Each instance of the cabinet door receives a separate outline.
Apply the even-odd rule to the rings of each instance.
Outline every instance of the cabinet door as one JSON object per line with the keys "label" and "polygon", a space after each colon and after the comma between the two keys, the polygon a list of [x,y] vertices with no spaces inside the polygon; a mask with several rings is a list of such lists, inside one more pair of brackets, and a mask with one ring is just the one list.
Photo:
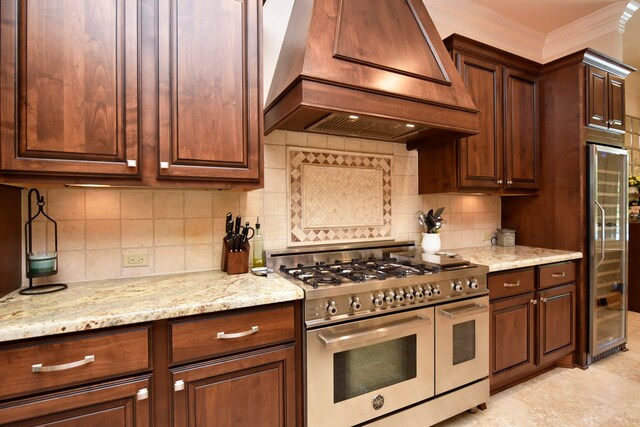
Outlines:
{"label": "cabinet door", "polygon": [[535,323],[534,319],[536,300],[533,293],[527,293],[520,296],[504,299],[491,303],[490,319],[491,323],[490,343],[491,355],[490,359],[491,363],[490,371],[492,390],[514,381],[516,377],[522,376],[527,372],[534,369],[535,357]]}
{"label": "cabinet door", "polygon": [[85,426],[126,427],[150,427],[150,400],[149,396],[150,382],[149,378],[142,378],[117,382],[31,398],[0,405],[0,426],[54,426],[58,427]]}
{"label": "cabinet door", "polygon": [[479,134],[459,140],[458,161],[459,188],[478,188],[494,190],[502,188],[503,172],[502,152],[503,148],[502,108],[502,82],[501,67],[495,64],[458,54],[458,66],[464,82],[479,112]]}
{"label": "cabinet door", "polygon": [[573,351],[575,347],[575,285],[571,284],[550,289],[538,292],[539,306],[539,354],[540,364],[559,358]]}
{"label": "cabinet door", "polygon": [[505,189],[510,190],[534,190],[539,188],[539,156],[537,83],[535,77],[510,69],[505,69],[505,146],[504,150],[505,172]]}
{"label": "cabinet door", "polygon": [[137,175],[139,150],[138,107],[138,63],[139,25],[137,0],[20,0],[1,2],[0,7],[1,28],[0,85],[1,90],[0,113],[0,169],[17,173],[79,175]]}
{"label": "cabinet door", "polygon": [[171,373],[174,386],[173,400],[174,404],[174,426],[204,426],[208,427],[237,426],[259,426],[270,427],[295,425],[295,359],[294,346],[266,352],[250,354],[244,357],[231,358],[176,370]]}
{"label": "cabinet door", "polygon": [[226,181],[259,181],[261,177],[263,123],[259,63],[259,42],[262,1],[258,0],[179,0],[159,0],[159,88],[160,92],[159,151],[159,177],[207,179]]}
{"label": "cabinet door", "polygon": [[603,128],[608,128],[607,123],[608,99],[607,72],[592,66],[587,66],[588,83],[587,102],[587,125]]}
{"label": "cabinet door", "polygon": [[609,73],[608,80],[608,121],[609,129],[612,130],[623,132],[625,131],[625,96],[624,79],[613,75]]}

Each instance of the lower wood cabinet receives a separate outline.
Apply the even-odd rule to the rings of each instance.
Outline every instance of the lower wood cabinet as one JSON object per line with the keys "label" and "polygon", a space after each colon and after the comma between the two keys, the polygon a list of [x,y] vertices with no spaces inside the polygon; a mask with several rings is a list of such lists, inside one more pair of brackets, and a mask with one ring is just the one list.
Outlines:
{"label": "lower wood cabinet", "polygon": [[151,427],[150,376],[145,377],[128,379],[116,382],[105,383],[94,386],[73,389],[63,392],[46,394],[42,396],[23,399],[0,405],[0,426],[86,426],[109,427]]}
{"label": "lower wood cabinet", "polygon": [[172,371],[172,378],[174,386],[173,403],[174,414],[173,421],[175,426],[251,426],[260,427],[295,426],[295,352],[293,346],[277,348],[266,352],[256,352],[239,357],[185,367]]}
{"label": "lower wood cabinet", "polygon": [[[515,295],[505,296],[492,287],[506,279],[505,285],[528,283],[533,272],[532,268],[497,273],[489,277],[491,304],[490,314],[491,328],[490,339],[491,363],[490,372],[491,392],[495,393],[542,372],[573,352],[575,348],[575,262],[546,265],[536,268],[536,291],[525,286],[525,292]],[[513,293],[513,287],[509,287],[509,292]]]}
{"label": "lower wood cabinet", "polygon": [[0,426],[31,426],[158,427],[179,426],[234,427],[239,426],[294,427],[301,418],[300,348],[297,344],[301,333],[300,302],[281,303],[170,320],[158,320],[151,323],[11,342],[0,343]]}

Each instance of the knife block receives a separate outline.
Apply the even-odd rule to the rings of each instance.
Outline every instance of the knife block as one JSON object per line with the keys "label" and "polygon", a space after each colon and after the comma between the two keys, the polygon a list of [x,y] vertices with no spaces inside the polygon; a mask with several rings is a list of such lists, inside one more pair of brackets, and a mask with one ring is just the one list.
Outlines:
{"label": "knife block", "polygon": [[229,274],[240,274],[248,272],[249,264],[248,265],[249,260],[250,244],[245,242],[240,251],[232,251],[228,243],[225,238],[223,241],[222,260],[221,265],[221,269]]}

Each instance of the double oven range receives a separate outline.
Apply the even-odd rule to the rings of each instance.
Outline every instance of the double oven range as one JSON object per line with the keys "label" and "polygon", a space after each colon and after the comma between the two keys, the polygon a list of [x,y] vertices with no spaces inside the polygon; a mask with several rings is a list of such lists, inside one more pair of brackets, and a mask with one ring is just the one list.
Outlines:
{"label": "double oven range", "polygon": [[489,326],[487,268],[467,262],[449,254],[435,255],[420,254],[413,242],[388,243],[345,247],[333,246],[267,251],[267,265],[302,288],[304,292],[304,370],[306,423],[308,427],[365,425],[386,426],[429,425],[485,403],[489,397]]}

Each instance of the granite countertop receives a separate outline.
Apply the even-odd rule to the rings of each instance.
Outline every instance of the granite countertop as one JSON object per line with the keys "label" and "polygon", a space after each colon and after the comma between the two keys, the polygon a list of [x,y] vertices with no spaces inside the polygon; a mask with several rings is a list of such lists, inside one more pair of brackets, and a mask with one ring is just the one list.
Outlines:
{"label": "granite countertop", "polygon": [[0,298],[0,342],[152,321],[162,319],[228,310],[294,300],[304,298],[302,289],[277,275],[267,278],[250,274],[228,275],[220,270],[207,272],[191,273],[74,283],[66,290],[52,294],[29,296],[20,295],[17,291]]}
{"label": "granite countertop", "polygon": [[510,247],[496,246],[488,246],[486,247],[474,247],[453,249],[449,251],[457,254],[473,263],[485,265],[489,267],[489,271],[492,272],[538,265],[571,260],[583,258],[583,254],[579,252],[523,246],[514,246]]}

